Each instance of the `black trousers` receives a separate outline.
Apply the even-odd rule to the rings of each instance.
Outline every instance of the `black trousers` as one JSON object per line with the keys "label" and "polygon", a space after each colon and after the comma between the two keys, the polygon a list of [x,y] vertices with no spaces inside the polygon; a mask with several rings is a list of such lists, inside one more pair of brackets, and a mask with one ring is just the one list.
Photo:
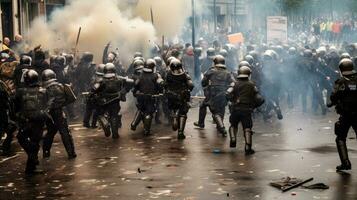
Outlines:
{"label": "black trousers", "polygon": [[27,163],[27,170],[32,170],[35,168],[38,158],[38,153],[40,146],[40,142],[42,138],[44,125],[45,124],[45,120],[30,120],[19,124],[20,125],[19,132],[18,131],[17,138],[19,143],[23,149],[24,149],[28,156]]}
{"label": "black trousers", "polygon": [[336,140],[346,141],[347,136],[350,128],[352,127],[354,130],[356,134],[357,132],[357,114],[342,114],[344,115],[340,115],[339,119],[335,124],[335,133],[337,137]]}

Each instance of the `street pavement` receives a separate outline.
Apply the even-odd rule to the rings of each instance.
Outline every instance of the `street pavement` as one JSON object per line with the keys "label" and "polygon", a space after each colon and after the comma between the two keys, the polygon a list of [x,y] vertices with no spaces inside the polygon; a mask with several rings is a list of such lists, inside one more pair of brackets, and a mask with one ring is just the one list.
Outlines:
{"label": "street pavement", "polygon": [[[249,156],[244,156],[244,140],[240,127],[239,134],[238,147],[234,149],[229,149],[229,139],[218,135],[210,116],[207,117],[205,129],[200,130],[193,127],[193,123],[197,118],[198,108],[191,109],[186,130],[187,139],[183,141],[178,141],[175,134],[166,123],[158,125],[153,124],[152,136],[144,138],[142,125],[134,132],[129,130],[129,125],[135,109],[127,108],[123,116],[123,126],[120,130],[120,139],[115,141],[110,138],[106,138],[100,129],[87,129],[82,127],[80,123],[71,123],[71,129],[75,141],[78,157],[74,160],[69,161],[58,134],[49,159],[42,159],[42,151],[39,155],[41,159],[39,167],[44,170],[44,174],[30,177],[23,174],[26,156],[15,141],[16,155],[10,158],[0,157],[0,199],[114,199],[130,200],[135,199],[175,199],[194,200],[198,199],[209,200],[232,199],[247,200],[258,199],[271,200],[308,199],[357,200],[357,182],[356,167],[346,173],[336,173],[335,168],[339,161],[334,141],[333,125],[338,116],[332,111],[325,116],[301,113],[297,110],[291,110],[285,111],[284,119],[280,121],[274,118],[269,122],[264,122],[258,115],[254,121],[254,134],[253,138],[256,154]],[[316,190],[297,188],[284,193],[268,184],[273,180],[280,179],[284,177],[295,177],[303,179],[314,178],[312,182],[305,184],[323,183],[331,187],[326,190]],[[351,161],[353,166],[357,166],[357,146],[355,133],[351,131],[348,140]]]}

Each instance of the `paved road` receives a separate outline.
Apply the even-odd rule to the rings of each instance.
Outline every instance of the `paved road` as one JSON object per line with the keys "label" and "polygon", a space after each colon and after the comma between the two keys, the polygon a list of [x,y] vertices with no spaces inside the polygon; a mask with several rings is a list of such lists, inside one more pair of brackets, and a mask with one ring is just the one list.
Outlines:
{"label": "paved road", "polygon": [[[237,149],[229,149],[229,138],[223,138],[216,134],[215,126],[208,121],[205,130],[195,129],[192,124],[197,114],[197,108],[191,110],[186,133],[188,137],[185,141],[178,141],[174,132],[166,125],[155,125],[153,129],[153,136],[145,138],[141,129],[131,133],[128,127],[133,112],[128,108],[128,118],[124,118],[124,125],[120,133],[121,137],[118,141],[114,141],[110,138],[105,138],[101,130],[84,129],[78,124],[72,124],[71,128],[74,136],[78,155],[77,159],[73,161],[68,161],[60,138],[56,135],[56,142],[52,151],[52,157],[48,160],[40,159],[40,167],[47,173],[33,177],[26,177],[23,173],[25,154],[17,147],[17,156],[8,160],[0,156],[0,199],[153,199],[183,199],[187,200],[200,199],[238,199],[242,200],[261,199],[267,200],[276,199],[331,199],[336,200],[357,199],[357,182],[356,167],[348,173],[342,174],[336,173],[334,169],[339,162],[334,143],[333,124],[337,117],[332,111],[325,117],[310,115],[304,115],[299,112],[290,111],[286,113],[283,121],[274,121],[270,123],[264,123],[259,117],[255,121],[254,147],[257,154],[247,157],[243,153],[243,138],[240,130],[239,144]],[[313,183],[323,182],[331,187],[327,190],[308,190],[299,188],[285,193],[269,186],[269,181],[287,176],[303,178],[314,178]],[[349,143],[351,162],[357,167],[357,144],[355,140],[355,135],[351,133]]]}

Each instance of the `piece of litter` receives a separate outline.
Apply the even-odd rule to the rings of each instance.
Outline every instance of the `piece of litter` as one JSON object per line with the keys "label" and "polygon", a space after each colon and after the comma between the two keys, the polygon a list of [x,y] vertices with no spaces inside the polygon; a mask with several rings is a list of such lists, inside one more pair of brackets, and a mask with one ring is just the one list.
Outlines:
{"label": "piece of litter", "polygon": [[265,170],[270,173],[275,172],[279,172],[281,170],[277,169],[274,169],[270,170]]}

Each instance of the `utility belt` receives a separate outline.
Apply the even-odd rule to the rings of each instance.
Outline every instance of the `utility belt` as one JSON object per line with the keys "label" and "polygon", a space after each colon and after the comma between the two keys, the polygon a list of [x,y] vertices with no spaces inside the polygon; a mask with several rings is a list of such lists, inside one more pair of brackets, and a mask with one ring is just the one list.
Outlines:
{"label": "utility belt", "polygon": [[252,108],[250,104],[246,103],[243,103],[237,102],[235,103],[231,103],[229,106],[229,108],[231,112],[236,111],[246,111],[253,112],[254,109]]}
{"label": "utility belt", "polygon": [[46,112],[41,110],[39,111],[31,111],[23,112],[19,113],[18,118],[19,123],[26,123],[32,121],[44,121],[49,118],[51,118],[49,114]]}
{"label": "utility belt", "polygon": [[165,95],[169,98],[178,99],[185,102],[189,102],[190,100],[191,95],[189,90],[183,90],[179,92],[173,91],[166,91]]}
{"label": "utility belt", "polygon": [[357,116],[357,107],[356,105],[352,106],[345,106],[341,104],[337,104],[336,106],[336,110],[338,114],[343,115],[350,115]]}
{"label": "utility belt", "polygon": [[116,101],[120,101],[121,97],[121,94],[120,93],[116,93],[114,94],[107,94],[102,96],[98,98],[98,101],[97,101],[100,106],[107,105]]}

